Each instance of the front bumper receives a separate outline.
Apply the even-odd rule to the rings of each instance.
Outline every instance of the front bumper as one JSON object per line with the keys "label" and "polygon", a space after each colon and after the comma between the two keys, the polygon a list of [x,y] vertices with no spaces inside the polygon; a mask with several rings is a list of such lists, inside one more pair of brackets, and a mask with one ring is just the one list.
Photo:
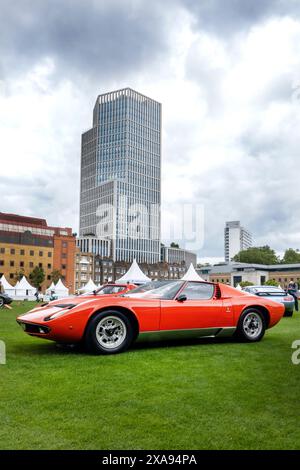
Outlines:
{"label": "front bumper", "polygon": [[21,326],[24,331],[30,335],[35,336],[43,336],[47,335],[51,332],[51,328],[47,326],[38,324],[30,323],[25,322],[17,319],[17,323]]}
{"label": "front bumper", "polygon": [[285,312],[293,313],[292,312],[294,311],[295,303],[294,301],[287,301],[289,302],[284,302],[283,304],[285,308]]}

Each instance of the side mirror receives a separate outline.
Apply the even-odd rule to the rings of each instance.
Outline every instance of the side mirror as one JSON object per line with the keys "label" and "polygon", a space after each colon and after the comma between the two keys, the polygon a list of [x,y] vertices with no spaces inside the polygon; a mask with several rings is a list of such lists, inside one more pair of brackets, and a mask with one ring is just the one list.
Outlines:
{"label": "side mirror", "polygon": [[179,302],[183,302],[187,300],[187,296],[185,294],[181,294],[175,299]]}

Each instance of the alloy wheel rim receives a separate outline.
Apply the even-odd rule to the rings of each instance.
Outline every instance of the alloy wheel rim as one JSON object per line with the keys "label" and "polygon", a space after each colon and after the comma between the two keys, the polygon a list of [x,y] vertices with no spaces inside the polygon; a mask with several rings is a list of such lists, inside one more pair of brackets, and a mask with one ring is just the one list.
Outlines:
{"label": "alloy wheel rim", "polygon": [[118,317],[112,316],[108,316],[100,320],[97,326],[96,331],[96,338],[98,342],[103,348],[108,349],[114,349],[120,346],[124,341],[126,337],[127,329],[125,323]]}
{"label": "alloy wheel rim", "polygon": [[249,338],[254,339],[255,339],[261,334],[263,325],[260,315],[254,312],[249,312],[245,317],[243,321],[243,329],[245,333]]}

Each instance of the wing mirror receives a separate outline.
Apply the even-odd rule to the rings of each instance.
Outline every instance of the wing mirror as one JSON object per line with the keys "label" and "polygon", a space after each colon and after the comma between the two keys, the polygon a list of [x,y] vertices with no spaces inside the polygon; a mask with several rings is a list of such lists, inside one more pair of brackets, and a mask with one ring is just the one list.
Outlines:
{"label": "wing mirror", "polygon": [[187,296],[185,294],[181,294],[175,299],[179,302],[183,302],[187,300]]}

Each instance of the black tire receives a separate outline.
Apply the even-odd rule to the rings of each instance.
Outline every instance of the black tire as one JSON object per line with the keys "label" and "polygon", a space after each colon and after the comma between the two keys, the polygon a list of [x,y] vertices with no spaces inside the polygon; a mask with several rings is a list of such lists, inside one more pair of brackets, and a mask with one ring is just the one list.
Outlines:
{"label": "black tire", "polygon": [[[247,342],[256,342],[260,341],[263,337],[265,333],[266,327],[266,321],[262,313],[258,310],[254,308],[248,308],[240,316],[237,328],[235,335],[240,341]],[[251,329],[251,322],[253,322],[253,326]],[[254,331],[251,335],[250,331]]]}
{"label": "black tire", "polygon": [[[134,338],[134,333],[132,325],[127,316],[120,312],[112,310],[109,310],[99,313],[92,318],[88,324],[85,334],[85,345],[89,352],[96,354],[114,354],[126,351],[132,343]],[[115,338],[119,336],[118,340]]]}
{"label": "black tire", "polygon": [[293,311],[285,311],[284,316],[285,317],[292,317],[293,315]]}
{"label": "black tire", "polygon": [[3,307],[5,302],[4,301],[3,297],[0,296],[0,308],[2,308]]}

